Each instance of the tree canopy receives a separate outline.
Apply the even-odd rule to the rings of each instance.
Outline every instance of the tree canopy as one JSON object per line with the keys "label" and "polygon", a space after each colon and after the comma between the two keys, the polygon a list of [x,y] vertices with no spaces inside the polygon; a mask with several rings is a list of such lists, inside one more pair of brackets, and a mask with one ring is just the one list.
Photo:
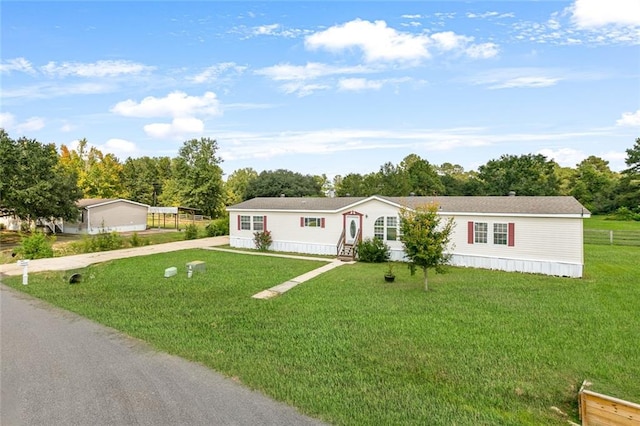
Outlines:
{"label": "tree canopy", "polygon": [[43,144],[35,140],[25,138],[21,138],[16,141],[10,138],[4,130],[0,128],[0,197],[0,206],[11,211],[20,218],[26,220],[34,220],[38,218],[60,218],[68,220],[77,218],[78,211],[75,203],[82,195],[77,185],[77,178],[75,174],[68,171],[60,164],[58,155],[54,144]]}
{"label": "tree canopy", "polygon": [[323,195],[320,182],[311,175],[303,175],[299,173],[283,169],[279,169],[274,171],[264,171],[259,174],[258,177],[250,181],[246,188],[245,199],[260,197],[275,197],[283,195],[290,197],[321,196]]}
{"label": "tree canopy", "polygon": [[514,190],[517,195],[540,196],[558,195],[559,186],[555,172],[556,163],[539,154],[528,154],[520,156],[504,155],[497,160],[492,160],[479,167],[478,178],[483,182],[484,190],[487,195],[505,195]]}

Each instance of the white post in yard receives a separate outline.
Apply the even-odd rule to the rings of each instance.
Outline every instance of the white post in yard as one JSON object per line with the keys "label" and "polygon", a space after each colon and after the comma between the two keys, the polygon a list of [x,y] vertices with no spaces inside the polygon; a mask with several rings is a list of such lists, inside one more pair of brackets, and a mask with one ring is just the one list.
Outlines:
{"label": "white post in yard", "polygon": [[21,260],[17,261],[18,265],[23,267],[22,284],[27,286],[28,282],[28,268],[29,260]]}

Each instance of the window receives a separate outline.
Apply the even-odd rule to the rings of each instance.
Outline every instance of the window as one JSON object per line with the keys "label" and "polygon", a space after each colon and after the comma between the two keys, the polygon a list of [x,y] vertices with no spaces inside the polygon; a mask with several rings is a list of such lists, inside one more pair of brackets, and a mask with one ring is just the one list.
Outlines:
{"label": "window", "polygon": [[303,227],[320,227],[324,228],[324,218],[312,217],[301,217],[300,226]]}
{"label": "window", "polygon": [[260,216],[238,215],[238,229],[243,230],[264,231],[266,228],[266,216]]}
{"label": "window", "polygon": [[476,222],[475,224],[474,222],[474,243],[487,243],[488,225],[487,223]]}
{"label": "window", "polygon": [[263,231],[264,229],[264,216],[253,216],[253,230],[256,231]]}
{"label": "window", "polygon": [[384,216],[377,218],[374,224],[374,237],[381,239],[381,240],[394,241],[398,239],[398,218],[394,216],[385,217]]}
{"label": "window", "polygon": [[384,217],[380,217],[375,221],[374,226],[374,236],[375,238],[379,238],[380,240],[384,240]]}
{"label": "window", "polygon": [[251,217],[249,216],[240,216],[239,221],[240,224],[239,229],[244,230],[251,230]]}
{"label": "window", "polygon": [[397,240],[398,228],[398,221],[397,217],[387,217],[387,240],[392,241],[393,241]]}
{"label": "window", "polygon": [[493,223],[493,243],[497,245],[507,245],[508,239],[508,224],[504,223]]}

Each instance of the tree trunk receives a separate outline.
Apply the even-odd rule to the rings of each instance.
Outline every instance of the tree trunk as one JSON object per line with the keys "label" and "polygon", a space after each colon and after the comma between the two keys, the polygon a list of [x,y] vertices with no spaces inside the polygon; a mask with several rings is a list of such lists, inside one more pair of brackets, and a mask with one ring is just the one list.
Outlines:
{"label": "tree trunk", "polygon": [[423,268],[424,274],[424,290],[427,291],[428,291],[428,278],[427,274],[428,268]]}

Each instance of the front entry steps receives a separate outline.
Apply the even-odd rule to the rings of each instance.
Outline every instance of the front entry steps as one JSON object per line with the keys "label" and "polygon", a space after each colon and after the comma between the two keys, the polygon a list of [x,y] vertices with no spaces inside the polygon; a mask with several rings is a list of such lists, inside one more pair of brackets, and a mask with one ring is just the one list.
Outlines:
{"label": "front entry steps", "polygon": [[347,244],[343,245],[339,254],[338,255],[338,259],[342,261],[354,261],[355,259],[355,245],[352,245]]}

